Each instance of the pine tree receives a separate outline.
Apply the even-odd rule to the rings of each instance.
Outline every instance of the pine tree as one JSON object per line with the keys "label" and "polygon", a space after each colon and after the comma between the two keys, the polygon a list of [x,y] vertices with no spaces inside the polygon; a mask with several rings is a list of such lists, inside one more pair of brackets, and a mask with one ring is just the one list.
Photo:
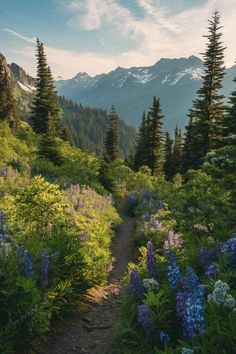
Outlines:
{"label": "pine tree", "polygon": [[13,95],[10,83],[10,79],[8,74],[7,69],[2,57],[0,57],[0,122],[3,121],[7,121],[11,129],[17,129],[18,123],[18,117],[16,113],[15,101]]}
{"label": "pine tree", "polygon": [[181,129],[178,128],[178,126],[176,126],[175,131],[175,136],[173,148],[173,165],[174,175],[177,173],[181,173],[182,167],[183,148],[183,141]]}
{"label": "pine tree", "polygon": [[[62,129],[61,116],[61,112],[57,95],[52,75],[50,69],[47,64],[46,56],[44,52],[44,47],[42,42],[37,38],[37,54],[36,54],[38,63],[37,68],[36,93],[33,102],[31,122],[32,127],[35,132],[41,134],[46,134],[48,131],[48,129],[52,129],[52,124],[53,126],[54,134],[60,135]],[[49,116],[51,121],[48,121]]]}
{"label": "pine tree", "polygon": [[111,160],[112,160],[116,159],[119,155],[118,144],[118,117],[115,109],[112,105],[111,111],[109,115],[109,120],[110,120],[109,124],[109,128],[106,136],[105,143],[105,149],[106,157]]}
{"label": "pine tree", "polygon": [[162,132],[163,118],[161,110],[160,102],[159,98],[153,97],[153,105],[150,112],[150,122],[147,128],[146,146],[148,147],[150,165],[149,163],[153,175],[157,175],[162,174],[163,170],[164,157],[163,154],[163,134]]}
{"label": "pine tree", "polygon": [[146,133],[147,127],[147,121],[146,114],[144,111],[143,113],[141,125],[139,129],[137,140],[137,146],[134,159],[134,164],[137,171],[141,166],[142,166],[146,164],[146,142],[145,140],[147,132]]}
{"label": "pine tree", "polygon": [[224,63],[224,49],[221,39],[222,34],[220,31],[220,15],[216,10],[213,17],[209,22],[209,26],[208,28],[209,34],[205,36],[208,40],[206,52],[203,54],[205,70],[204,71],[202,87],[197,91],[198,98],[193,101],[193,107],[190,112],[190,122],[191,126],[188,130],[195,133],[191,137],[191,144],[187,140],[185,144],[185,149],[191,149],[187,152],[185,151],[185,157],[187,153],[191,158],[192,164],[184,168],[196,168],[200,166],[203,158],[209,150],[219,147],[222,138],[224,117],[225,109],[223,101],[224,96],[219,93],[219,91],[222,87],[222,82],[225,70]]}
{"label": "pine tree", "polygon": [[[227,108],[227,113],[224,124],[224,136],[228,136],[230,134],[236,134],[236,88],[231,94],[229,98],[229,105]],[[233,81],[236,83],[236,76]]]}
{"label": "pine tree", "polygon": [[166,132],[165,135],[165,142],[164,149],[165,153],[164,172],[167,180],[171,180],[174,175],[173,156],[173,140],[168,132]]}

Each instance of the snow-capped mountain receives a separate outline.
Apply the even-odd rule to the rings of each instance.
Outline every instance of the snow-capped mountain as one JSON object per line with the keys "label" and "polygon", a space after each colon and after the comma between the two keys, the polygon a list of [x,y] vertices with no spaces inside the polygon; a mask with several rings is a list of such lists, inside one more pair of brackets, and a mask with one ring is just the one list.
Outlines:
{"label": "snow-capped mountain", "polygon": [[[129,69],[118,67],[107,74],[103,74],[92,77],[85,73],[80,73],[70,80],[58,80],[56,83],[59,94],[63,95],[83,104],[93,107],[99,107],[108,109],[114,104],[120,116],[129,123],[138,126],[140,122],[143,110],[147,110],[152,105],[152,97],[155,95],[160,97],[164,115],[165,115],[165,129],[174,129],[176,122],[181,128],[185,126],[187,118],[186,116],[198,89],[201,84],[201,78],[203,74],[203,63],[197,56],[190,56],[189,58],[171,59],[161,59],[152,66],[146,67],[134,67]],[[236,66],[227,70],[224,81],[225,85],[224,92],[227,96],[234,87],[232,80],[236,75]]]}

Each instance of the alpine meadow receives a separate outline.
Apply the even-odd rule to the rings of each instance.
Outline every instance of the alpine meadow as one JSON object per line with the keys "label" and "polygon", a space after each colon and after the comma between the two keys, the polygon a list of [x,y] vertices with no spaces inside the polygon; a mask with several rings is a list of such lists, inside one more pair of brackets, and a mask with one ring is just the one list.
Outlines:
{"label": "alpine meadow", "polygon": [[183,0],[179,1],[149,0],[74,0],[12,1],[0,0],[2,10],[0,14],[0,354],[216,354],[236,354],[236,65],[235,28],[236,0]]}

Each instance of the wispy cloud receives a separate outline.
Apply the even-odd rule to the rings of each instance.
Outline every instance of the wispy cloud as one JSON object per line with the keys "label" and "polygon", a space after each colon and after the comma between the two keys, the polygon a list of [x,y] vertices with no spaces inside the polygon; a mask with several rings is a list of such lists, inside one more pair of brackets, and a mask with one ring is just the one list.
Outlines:
{"label": "wispy cloud", "polygon": [[190,8],[170,17],[167,9],[161,6],[159,0],[133,0],[143,11],[143,17],[141,18],[134,15],[129,8],[124,6],[122,1],[117,0],[74,0],[68,4],[68,9],[73,9],[68,25],[74,29],[95,30],[102,29],[103,26],[108,25],[117,32],[117,36],[125,36],[129,38],[134,39],[139,43],[135,50],[123,52],[120,56],[121,62],[126,60],[132,65],[144,65],[152,62],[163,56],[169,57],[184,56],[194,54],[198,55],[204,48],[204,40],[202,36],[206,31],[207,20],[212,14],[215,9],[220,9],[222,16],[222,23],[224,23],[224,40],[228,48],[226,52],[226,62],[229,66],[233,61],[233,56],[236,56],[236,46],[235,41],[236,31],[234,23],[236,16],[236,4],[235,0],[208,0],[204,4]]}
{"label": "wispy cloud", "polygon": [[4,28],[3,30],[8,33],[20,39],[29,43],[31,43],[35,44],[36,40],[36,38],[35,37],[29,38],[31,37],[27,37],[13,30],[8,28]]}
{"label": "wispy cloud", "polygon": [[[67,25],[75,31],[95,31],[100,34],[99,39],[101,53],[89,49],[85,52],[63,49],[45,45],[48,61],[51,66],[55,76],[59,75],[70,76],[74,75],[79,71],[86,71],[90,74],[95,74],[112,70],[118,65],[126,67],[151,65],[162,57],[179,57],[188,56],[193,54],[198,55],[204,50],[205,40],[202,35],[206,33],[207,19],[209,19],[215,9],[219,9],[222,15],[223,33],[223,41],[227,47],[226,54],[226,66],[232,65],[236,56],[236,44],[235,40],[236,34],[235,20],[236,16],[236,0],[208,0],[203,4],[170,16],[170,12],[160,4],[160,0],[132,0],[139,9],[139,17],[131,7],[123,5],[127,2],[120,0],[60,0],[60,7],[63,2],[65,12],[68,16]],[[23,58],[34,58],[34,47],[35,39],[21,34],[6,27],[5,31],[30,45],[24,45],[18,52]],[[112,47],[116,46],[116,38],[120,40],[115,55],[110,49],[112,40]],[[121,43],[123,39],[132,44],[132,49],[127,49],[127,45],[123,47]],[[106,33],[111,31],[112,35],[106,37]]]}

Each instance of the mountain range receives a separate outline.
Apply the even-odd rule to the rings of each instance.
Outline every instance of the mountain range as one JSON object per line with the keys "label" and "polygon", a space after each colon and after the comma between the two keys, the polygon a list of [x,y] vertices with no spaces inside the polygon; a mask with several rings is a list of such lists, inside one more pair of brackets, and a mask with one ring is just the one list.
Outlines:
{"label": "mountain range", "polygon": [[[120,117],[126,122],[138,127],[140,123],[142,114],[144,110],[148,110],[152,103],[153,96],[160,97],[164,117],[164,128],[172,132],[177,123],[182,129],[186,125],[187,119],[187,112],[191,107],[192,101],[196,96],[196,91],[200,88],[202,79],[203,69],[203,63],[201,59],[195,56],[191,56],[187,58],[171,59],[163,58],[151,66],[145,67],[133,67],[129,69],[118,67],[114,70],[106,74],[97,75],[93,77],[85,73],[79,73],[71,79],[63,80],[59,77],[56,81],[57,90],[60,94],[84,105],[106,109],[110,109],[111,105],[114,104]],[[233,78],[236,77],[236,65],[226,70],[224,82],[223,94],[227,97],[234,88]]]}
{"label": "mountain range", "polygon": [[[59,97],[60,106],[63,112],[64,121],[71,139],[76,146],[84,150],[101,155],[103,151],[104,141],[109,125],[109,117],[106,110],[87,107],[80,104],[77,104],[71,100],[64,97]],[[36,80],[26,73],[25,70],[15,63],[7,64],[5,57],[0,52],[0,59],[7,69],[16,102],[16,106],[19,116],[25,120],[28,120],[30,116],[30,108],[32,104],[32,100],[34,95]],[[127,159],[134,150],[136,139],[136,131],[134,127],[127,124],[125,122],[118,118],[119,142],[119,149],[122,156]]]}

